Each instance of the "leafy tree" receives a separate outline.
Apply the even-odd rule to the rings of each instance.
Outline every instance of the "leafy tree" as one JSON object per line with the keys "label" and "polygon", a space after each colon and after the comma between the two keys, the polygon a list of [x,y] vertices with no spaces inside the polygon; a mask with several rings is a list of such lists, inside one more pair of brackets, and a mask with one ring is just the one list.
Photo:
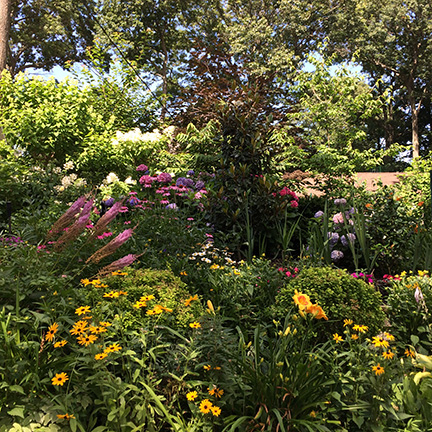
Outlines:
{"label": "leafy tree", "polygon": [[[74,1],[60,0],[44,1],[28,0],[20,0],[11,2],[10,25],[7,50],[6,69],[14,76],[19,72],[29,68],[49,70],[56,65],[64,65],[68,62],[73,62],[83,59],[85,55],[85,48],[93,42],[93,22],[91,18],[95,5],[93,0],[86,1],[80,0]],[[0,9],[0,14],[5,13]]]}
{"label": "leafy tree", "polygon": [[54,78],[46,81],[35,78],[30,79],[22,74],[17,76],[14,81],[9,73],[4,73],[0,83],[0,113],[1,123],[9,148],[23,151],[23,156],[30,158],[44,164],[52,163],[60,164],[82,152],[83,148],[96,136],[101,137],[108,131],[112,131],[114,119],[110,116],[105,118],[92,107],[90,89],[80,89],[76,84],[68,81],[56,82]]}
{"label": "leafy tree", "polygon": [[432,71],[430,67],[432,60],[432,4],[426,0],[380,0],[376,1],[340,0],[337,4],[328,28],[332,48],[343,59],[354,57],[375,82],[381,80],[394,88],[399,98],[404,103],[402,109],[410,111],[411,121],[413,158],[420,155],[420,142],[419,123],[420,113],[424,103],[429,98],[432,81]]}

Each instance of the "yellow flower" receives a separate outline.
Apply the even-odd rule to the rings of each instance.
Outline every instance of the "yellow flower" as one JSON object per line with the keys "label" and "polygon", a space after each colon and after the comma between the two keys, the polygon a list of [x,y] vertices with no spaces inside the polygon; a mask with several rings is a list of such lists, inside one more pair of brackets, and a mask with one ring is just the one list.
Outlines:
{"label": "yellow flower", "polygon": [[408,357],[410,357],[414,358],[416,356],[416,352],[412,349],[411,348],[407,348],[405,351],[405,355]]}
{"label": "yellow flower", "polygon": [[90,285],[88,284],[92,284],[92,283],[89,279],[81,279],[80,283],[81,282],[84,286]]}
{"label": "yellow flower", "polygon": [[372,367],[372,369],[375,373],[375,375],[378,375],[376,376],[383,374],[385,371],[383,367],[378,363],[378,365]]}
{"label": "yellow flower", "polygon": [[198,396],[197,392],[195,391],[190,391],[192,392],[188,392],[186,395],[187,400],[192,401],[194,401]]}
{"label": "yellow flower", "polygon": [[90,326],[89,329],[90,332],[94,334],[99,334],[107,331],[106,327],[102,326]]}
{"label": "yellow flower", "polygon": [[45,336],[46,340],[51,341],[54,337],[54,336],[58,329],[58,325],[57,323],[53,323],[49,328]]}
{"label": "yellow flower", "polygon": [[99,325],[104,327],[108,327],[112,325],[111,323],[107,322],[100,322]]}
{"label": "yellow flower", "polygon": [[339,335],[337,334],[339,333],[335,333],[334,335],[333,333],[333,340],[337,343],[342,342],[343,340],[343,338]]}
{"label": "yellow flower", "polygon": [[117,344],[119,343],[115,343],[111,345],[104,350],[104,353],[109,353],[118,351],[122,349],[122,347]]}
{"label": "yellow flower", "polygon": [[105,352],[97,354],[93,357],[97,360],[101,360],[107,357],[109,355]]}
{"label": "yellow flower", "polygon": [[69,378],[67,374],[63,372],[62,373],[56,374],[55,377],[52,378],[52,384],[54,385],[58,385],[63,386],[66,381],[70,379]]}
{"label": "yellow flower", "polygon": [[83,315],[89,313],[91,313],[90,307],[88,306],[84,306],[76,309],[75,314],[79,315]]}
{"label": "yellow flower", "polygon": [[221,408],[216,406],[213,406],[210,408],[213,415],[214,416],[218,417],[221,413]]}
{"label": "yellow flower", "polygon": [[392,350],[387,350],[382,353],[382,356],[386,359],[392,359],[394,356],[394,352],[390,351]]}
{"label": "yellow flower", "polygon": [[181,273],[180,271],[180,275],[185,276],[187,276],[187,272],[186,271],[182,271]]}
{"label": "yellow flower", "polygon": [[68,413],[64,414],[59,414],[58,413],[57,418],[61,419],[65,419],[67,420],[71,419],[75,419],[75,416],[73,414],[69,414]]}
{"label": "yellow flower", "polygon": [[201,327],[201,324],[198,322],[193,322],[189,324],[190,327],[194,329],[197,329]]}
{"label": "yellow flower", "polygon": [[356,340],[360,337],[356,334],[352,334],[351,337],[352,340]]}
{"label": "yellow flower", "polygon": [[195,296],[192,296],[186,300],[185,301],[185,306],[189,306],[192,301],[194,301],[198,300],[198,295],[193,295]]}
{"label": "yellow flower", "polygon": [[388,348],[389,346],[389,342],[385,339],[381,337],[375,336],[377,337],[373,337],[372,342],[373,343],[375,347],[379,347]]}
{"label": "yellow flower", "polygon": [[145,295],[147,296],[142,296],[139,301],[143,302],[147,302],[152,300],[156,298],[155,297],[154,295]]}
{"label": "yellow flower", "polygon": [[109,298],[116,298],[120,296],[120,293],[115,291],[110,291],[112,292],[106,293],[102,296],[104,297]]}
{"label": "yellow flower", "polygon": [[395,337],[389,333],[388,332],[384,332],[384,334],[387,340],[392,341],[396,340],[395,339]]}
{"label": "yellow flower", "polygon": [[217,398],[221,398],[224,393],[224,390],[223,389],[215,388],[214,391],[214,396]]}
{"label": "yellow flower", "polygon": [[77,337],[77,340],[80,345],[84,345],[87,346],[94,343],[97,339],[97,336],[93,335],[88,335],[85,333]]}
{"label": "yellow flower", "polygon": [[199,408],[202,413],[206,414],[210,412],[213,405],[208,399],[203,399],[205,400],[201,401]]}
{"label": "yellow flower", "polygon": [[241,273],[239,270],[235,269],[233,271],[234,276],[235,275],[240,275]]}
{"label": "yellow flower", "polygon": [[314,418],[316,417],[316,412],[313,410],[312,410],[309,415],[310,416]]}
{"label": "yellow flower", "polygon": [[218,269],[221,267],[217,264],[214,264],[210,266],[211,271],[212,270]]}
{"label": "yellow flower", "polygon": [[293,297],[295,304],[297,304],[300,310],[301,311],[312,305],[309,296],[300,292],[300,293],[296,290],[295,289],[295,294]]}
{"label": "yellow flower", "polygon": [[347,326],[351,325],[353,324],[353,320],[349,319],[344,319],[344,327]]}
{"label": "yellow flower", "polygon": [[70,330],[70,333],[73,335],[77,335],[84,334],[86,331],[87,325],[88,325],[86,321],[81,321],[83,320],[76,322],[73,326],[72,330]]}
{"label": "yellow flower", "polygon": [[147,303],[143,301],[136,301],[136,303],[132,306],[137,309],[144,307],[148,306],[147,305]]}
{"label": "yellow flower", "polygon": [[364,325],[359,325],[357,324],[353,326],[353,330],[356,331],[361,332],[359,333],[364,333],[369,330],[368,326]]}
{"label": "yellow flower", "polygon": [[203,368],[207,371],[211,370],[211,365],[204,365]]}
{"label": "yellow flower", "polygon": [[54,348],[62,347],[66,345],[67,343],[67,341],[66,340],[62,340],[62,341],[57,342],[54,344]]}

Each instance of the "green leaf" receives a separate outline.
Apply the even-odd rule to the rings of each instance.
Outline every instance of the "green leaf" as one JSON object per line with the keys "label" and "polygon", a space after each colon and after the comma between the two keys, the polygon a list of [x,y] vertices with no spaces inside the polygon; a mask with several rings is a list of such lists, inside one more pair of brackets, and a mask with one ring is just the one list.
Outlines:
{"label": "green leaf", "polygon": [[24,418],[24,407],[16,407],[6,413],[10,414],[8,415],[14,416],[18,416],[22,418]]}

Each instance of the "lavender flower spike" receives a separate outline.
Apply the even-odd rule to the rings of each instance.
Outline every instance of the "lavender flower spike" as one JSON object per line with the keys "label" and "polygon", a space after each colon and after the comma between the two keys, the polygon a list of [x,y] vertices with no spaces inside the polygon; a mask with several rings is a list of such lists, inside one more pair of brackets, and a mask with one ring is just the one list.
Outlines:
{"label": "lavender flower spike", "polygon": [[86,260],[86,263],[93,262],[97,263],[107,256],[111,255],[113,253],[124,243],[133,235],[135,227],[132,229],[127,229],[118,235],[112,240],[107,244],[98,250]]}
{"label": "lavender flower spike", "polygon": [[80,211],[86,202],[86,197],[82,196],[76,200],[62,216],[56,221],[51,229],[47,235],[48,240],[61,231],[74,221],[75,217]]}

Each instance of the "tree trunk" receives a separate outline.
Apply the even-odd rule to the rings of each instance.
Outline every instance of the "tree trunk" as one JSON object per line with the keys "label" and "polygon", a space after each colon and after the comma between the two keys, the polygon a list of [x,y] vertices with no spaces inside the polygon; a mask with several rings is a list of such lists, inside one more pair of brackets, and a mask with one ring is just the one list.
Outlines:
{"label": "tree trunk", "polygon": [[419,156],[419,146],[420,148],[419,139],[419,113],[421,106],[420,102],[417,107],[413,96],[410,97],[411,115],[412,135],[413,159]]}
{"label": "tree trunk", "polygon": [[8,47],[9,38],[9,34],[11,14],[11,0],[0,0],[0,74],[6,67]]}

